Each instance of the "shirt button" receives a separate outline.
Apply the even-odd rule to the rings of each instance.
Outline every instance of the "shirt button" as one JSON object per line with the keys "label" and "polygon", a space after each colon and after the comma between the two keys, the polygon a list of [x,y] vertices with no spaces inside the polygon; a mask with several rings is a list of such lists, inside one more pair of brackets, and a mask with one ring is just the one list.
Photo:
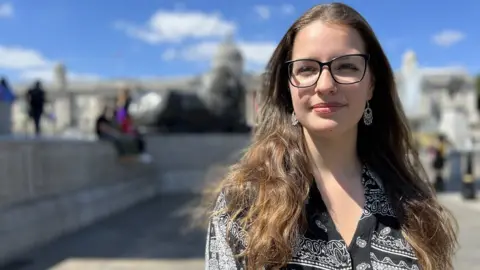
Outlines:
{"label": "shirt button", "polygon": [[327,231],[327,229],[325,225],[318,219],[314,221],[316,222],[314,223],[318,226],[317,227],[325,231],[326,233]]}
{"label": "shirt button", "polygon": [[359,237],[357,237],[356,242],[357,246],[359,246],[361,248],[365,248],[367,244],[367,241],[363,239],[362,239]]}

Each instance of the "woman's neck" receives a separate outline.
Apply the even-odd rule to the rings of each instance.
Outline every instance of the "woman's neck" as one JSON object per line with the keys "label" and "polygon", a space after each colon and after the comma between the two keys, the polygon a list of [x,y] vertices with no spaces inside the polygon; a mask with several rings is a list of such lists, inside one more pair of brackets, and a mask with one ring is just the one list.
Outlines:
{"label": "woman's neck", "polygon": [[319,181],[324,184],[333,181],[346,183],[357,180],[362,168],[362,164],[359,160],[356,149],[357,137],[357,131],[353,130],[344,134],[340,137],[330,138],[315,136],[306,130],[304,130],[304,134],[308,151],[310,156],[310,165],[318,184]]}

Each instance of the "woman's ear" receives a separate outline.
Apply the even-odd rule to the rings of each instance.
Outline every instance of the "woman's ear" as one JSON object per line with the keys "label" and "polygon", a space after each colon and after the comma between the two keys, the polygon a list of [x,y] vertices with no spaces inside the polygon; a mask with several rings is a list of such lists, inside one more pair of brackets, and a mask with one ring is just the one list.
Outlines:
{"label": "woman's ear", "polygon": [[367,94],[367,100],[371,100],[373,96],[374,88],[372,87],[370,87]]}

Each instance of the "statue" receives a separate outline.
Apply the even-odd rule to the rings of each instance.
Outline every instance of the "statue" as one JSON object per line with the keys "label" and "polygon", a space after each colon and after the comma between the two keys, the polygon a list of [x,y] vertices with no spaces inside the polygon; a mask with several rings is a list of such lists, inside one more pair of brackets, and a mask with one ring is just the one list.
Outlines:
{"label": "statue", "polygon": [[439,129],[449,140],[456,149],[462,149],[466,146],[464,145],[471,136],[471,131],[470,127],[469,122],[468,112],[463,104],[456,102],[455,101],[456,96],[462,91],[465,81],[458,77],[452,77],[447,85],[447,89],[449,97],[451,101],[449,105],[445,107],[442,116],[439,127]]}
{"label": "statue", "polygon": [[[249,127],[245,124],[244,110],[242,109],[244,92],[240,85],[225,85],[223,80],[229,80],[229,78],[216,78],[221,82],[213,85],[211,94],[203,97],[195,93],[184,93],[173,90],[165,93],[141,92],[134,93],[131,104],[129,108],[129,112],[135,122],[140,125],[156,129],[160,132],[172,133],[185,132],[199,133],[206,132],[249,132]],[[227,91],[218,91],[221,89]]]}
{"label": "statue", "polygon": [[55,65],[54,70],[54,79],[57,85],[60,89],[62,91],[66,91],[65,86],[66,88],[67,80],[67,74],[66,67],[63,63],[59,63]]}
{"label": "statue", "polygon": [[463,79],[458,77],[452,77],[449,81],[449,82],[447,86],[447,90],[450,97],[450,98],[454,98],[459,92],[461,92],[465,83]]}
{"label": "statue", "polygon": [[204,76],[198,87],[198,91],[191,93],[172,90],[165,93],[141,92],[133,93],[129,112],[135,122],[141,125],[153,128],[160,132],[171,133],[184,132],[188,133],[217,132],[250,132],[250,127],[246,124],[245,113],[245,88],[243,82],[243,60],[239,51],[233,45],[230,38],[225,43],[220,45],[218,55],[214,59],[211,71]]}
{"label": "statue", "polygon": [[402,68],[401,70],[403,78],[402,86],[401,93],[401,99],[407,116],[410,120],[414,122],[426,117],[425,112],[421,109],[422,105],[421,103],[422,87],[422,75],[420,70],[418,66],[416,55],[413,51],[408,51],[404,56]]}

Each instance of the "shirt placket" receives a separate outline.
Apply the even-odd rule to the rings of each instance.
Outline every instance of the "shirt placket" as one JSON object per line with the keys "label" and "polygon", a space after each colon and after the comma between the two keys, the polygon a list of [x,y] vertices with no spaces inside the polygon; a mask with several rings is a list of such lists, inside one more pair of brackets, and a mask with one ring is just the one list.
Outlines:
{"label": "shirt placket", "polygon": [[370,265],[370,261],[371,241],[373,233],[375,229],[376,223],[376,217],[373,215],[365,215],[365,211],[369,211],[364,209],[364,213],[361,218],[354,236],[348,248],[351,259],[352,268],[355,270],[360,270],[367,269]]}

